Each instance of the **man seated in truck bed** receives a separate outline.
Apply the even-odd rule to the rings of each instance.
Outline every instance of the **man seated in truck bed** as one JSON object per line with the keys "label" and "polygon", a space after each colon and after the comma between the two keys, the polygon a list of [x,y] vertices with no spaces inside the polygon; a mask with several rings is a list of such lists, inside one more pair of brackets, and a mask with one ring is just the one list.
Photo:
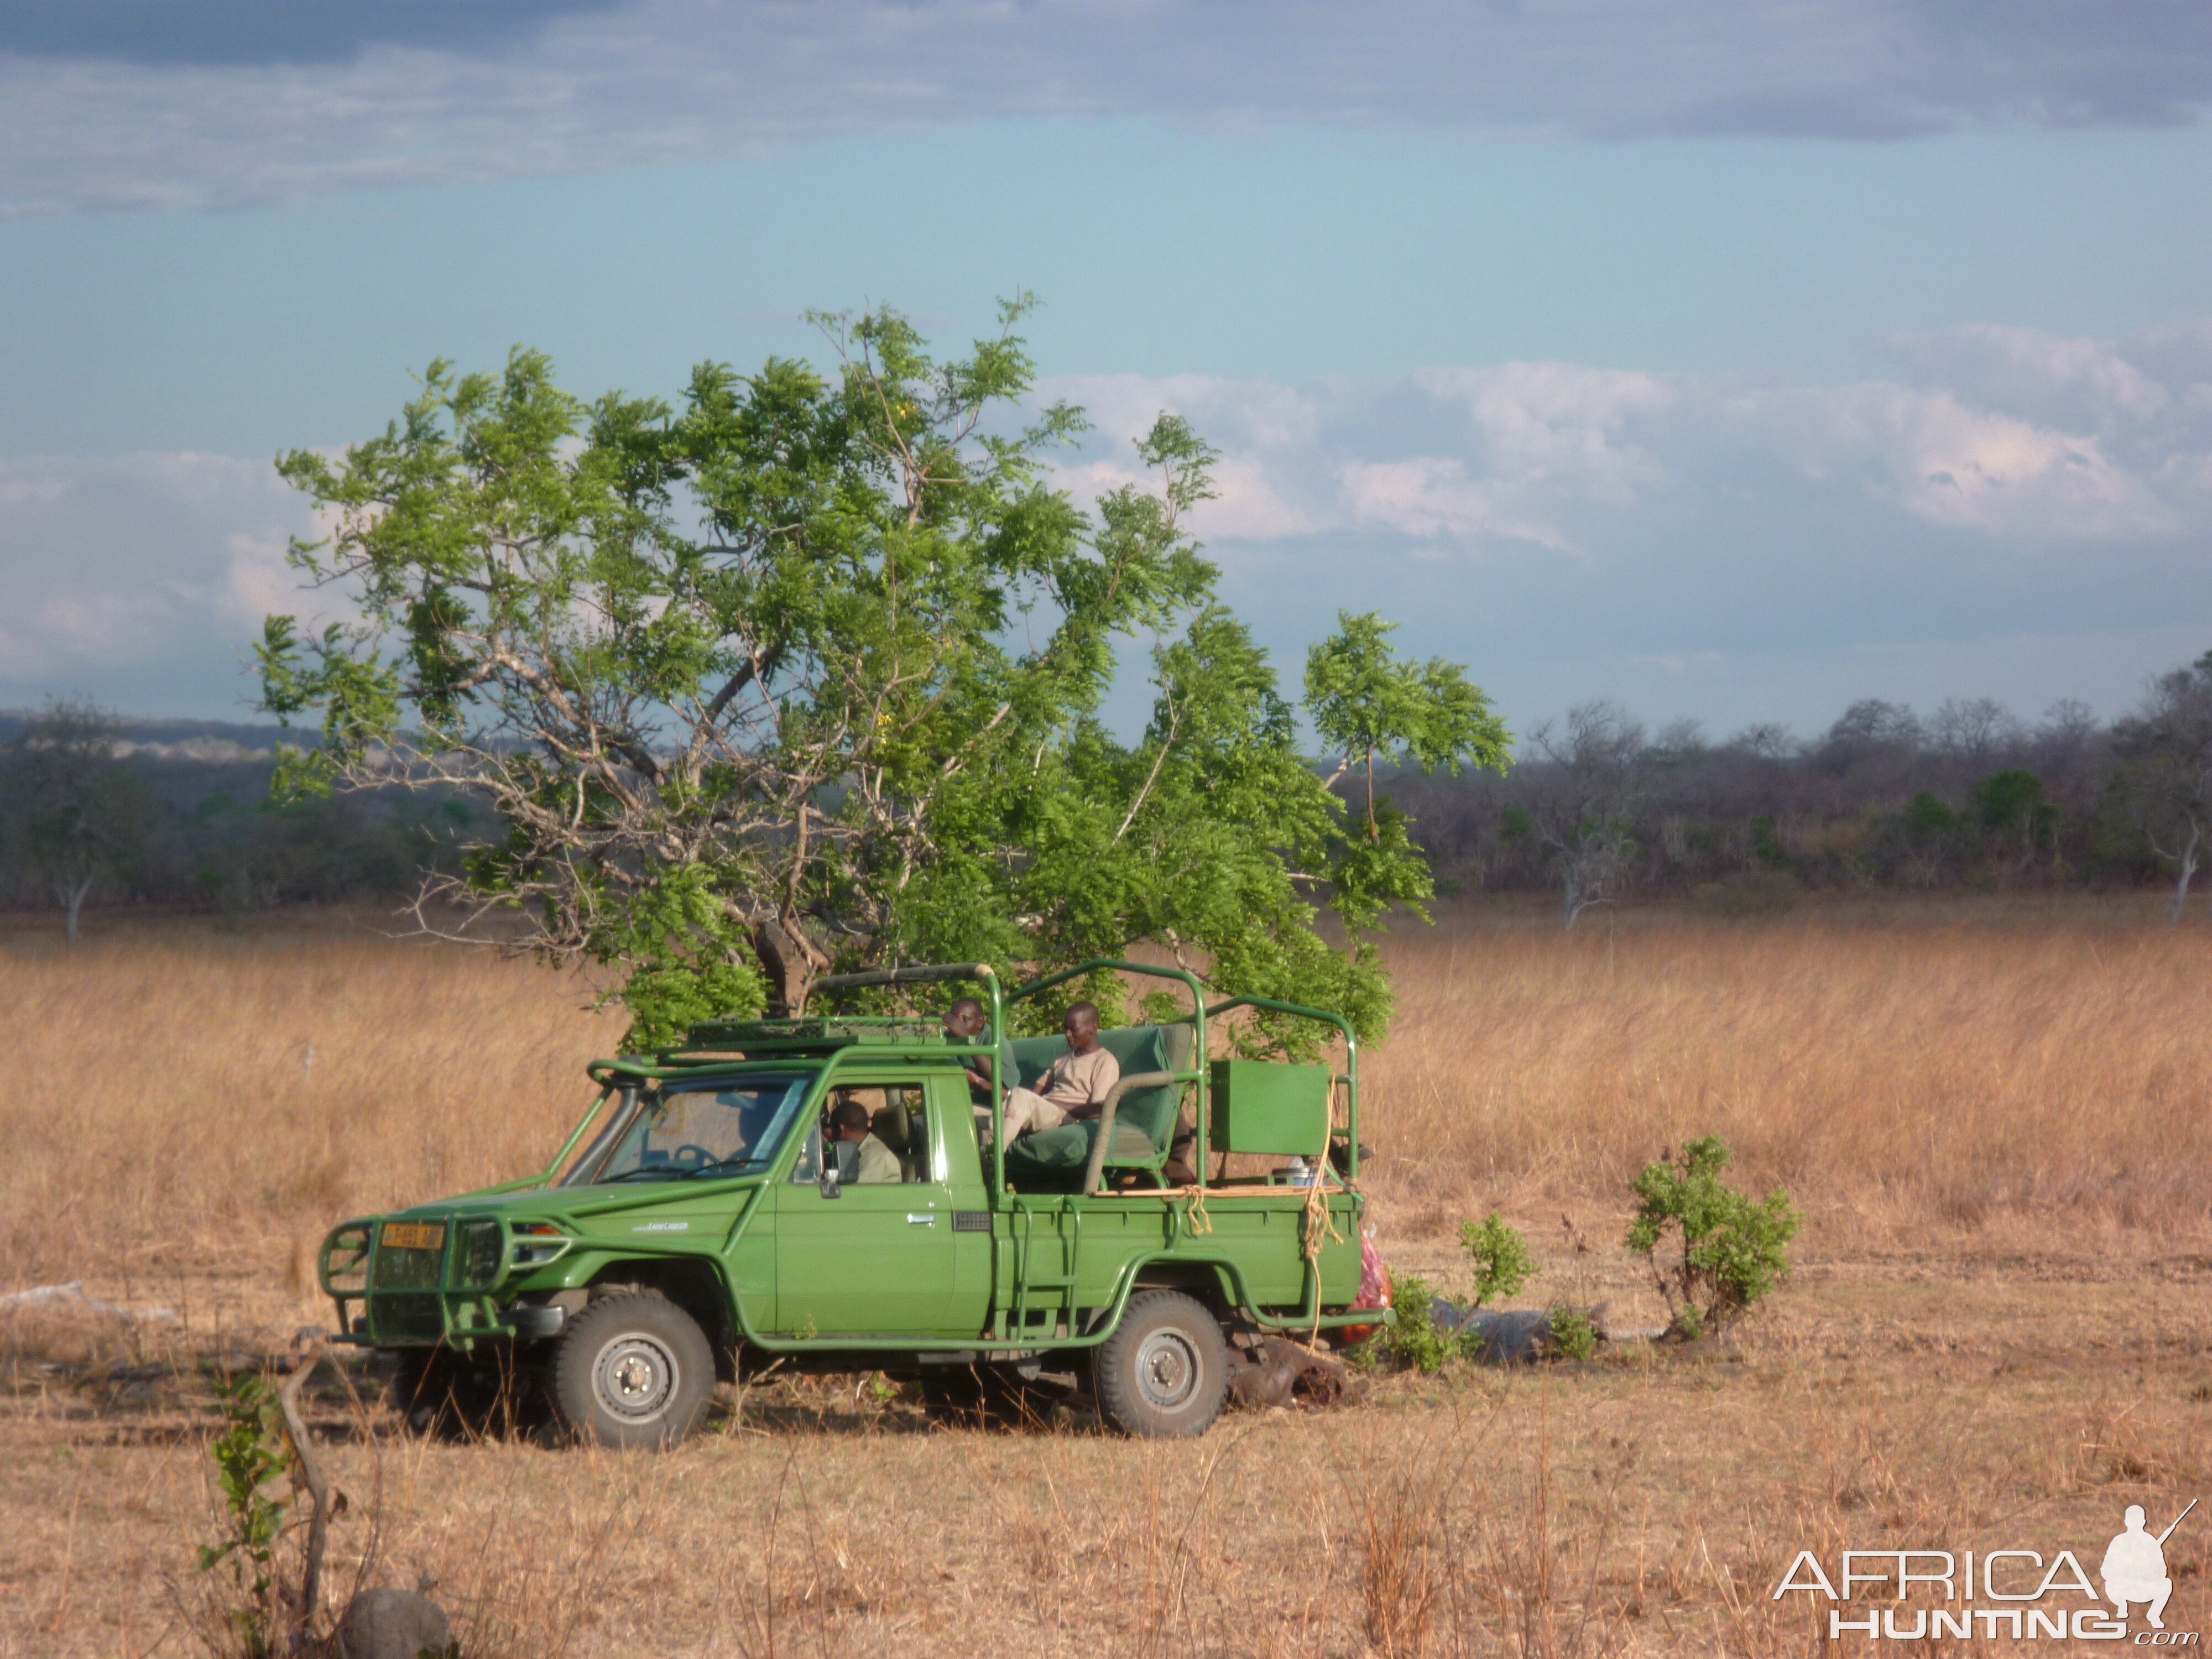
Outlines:
{"label": "man seated in truck bed", "polygon": [[1099,1018],[1094,1004],[1084,1000],[1070,1006],[1063,1024],[1069,1048],[1047,1069],[1035,1091],[1014,1086],[1006,1089],[1001,1132],[1002,1146],[1023,1134],[1097,1117],[1120,1078],[1119,1061],[1098,1042]]}
{"label": "man seated in truck bed", "polygon": [[[990,1024],[980,999],[969,996],[954,1001],[944,1017],[944,1030],[948,1042],[959,1045],[973,1045],[980,1041]],[[963,1066],[974,1104],[988,1108],[995,1066],[994,1059],[980,1055],[969,1058]]]}

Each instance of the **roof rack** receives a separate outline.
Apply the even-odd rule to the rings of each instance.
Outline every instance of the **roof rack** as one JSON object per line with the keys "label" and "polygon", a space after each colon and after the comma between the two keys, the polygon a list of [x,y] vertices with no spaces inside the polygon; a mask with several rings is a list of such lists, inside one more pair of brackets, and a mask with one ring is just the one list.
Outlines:
{"label": "roof rack", "polygon": [[882,1046],[944,1045],[945,1039],[941,1022],[933,1018],[869,1016],[822,1016],[702,1023],[691,1027],[682,1047],[669,1053],[674,1057],[701,1049],[739,1050],[748,1054],[799,1049],[824,1049],[857,1045]]}

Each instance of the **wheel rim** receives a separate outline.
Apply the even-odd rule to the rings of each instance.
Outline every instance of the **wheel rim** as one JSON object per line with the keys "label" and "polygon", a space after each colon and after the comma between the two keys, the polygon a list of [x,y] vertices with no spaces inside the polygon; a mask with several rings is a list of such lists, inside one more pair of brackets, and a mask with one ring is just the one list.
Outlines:
{"label": "wheel rim", "polygon": [[664,1414],[679,1384],[679,1368],[675,1356],[666,1346],[650,1335],[633,1333],[621,1336],[603,1348],[593,1368],[593,1391],[598,1404],[611,1414],[628,1423],[643,1423]]}
{"label": "wheel rim", "polygon": [[1160,1411],[1174,1411],[1188,1403],[1197,1391],[1202,1366],[1196,1346],[1185,1333],[1171,1329],[1154,1332],[1144,1340],[1137,1354],[1136,1377],[1138,1389],[1147,1405]]}

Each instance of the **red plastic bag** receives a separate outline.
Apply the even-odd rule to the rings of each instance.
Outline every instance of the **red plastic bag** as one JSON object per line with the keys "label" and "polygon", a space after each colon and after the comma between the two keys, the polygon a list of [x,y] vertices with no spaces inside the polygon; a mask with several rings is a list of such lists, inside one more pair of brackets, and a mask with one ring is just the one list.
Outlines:
{"label": "red plastic bag", "polygon": [[[1361,1278],[1356,1310],[1378,1310],[1390,1306],[1394,1285],[1389,1270],[1382,1260],[1375,1241],[1375,1228],[1370,1224],[1362,1229]],[[1343,1327],[1338,1334],[1346,1346],[1356,1346],[1370,1339],[1382,1328],[1379,1325]]]}

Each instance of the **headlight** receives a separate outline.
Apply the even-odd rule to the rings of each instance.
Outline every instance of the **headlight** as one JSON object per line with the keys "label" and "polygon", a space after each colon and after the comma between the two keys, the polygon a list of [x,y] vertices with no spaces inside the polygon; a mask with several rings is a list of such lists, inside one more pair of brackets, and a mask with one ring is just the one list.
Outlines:
{"label": "headlight", "polygon": [[462,1282],[472,1286],[489,1285],[498,1278],[504,1249],[501,1231],[496,1221],[477,1221],[465,1224],[461,1231],[459,1268]]}
{"label": "headlight", "polygon": [[367,1291],[372,1228],[367,1224],[350,1224],[335,1230],[326,1239],[321,1251],[319,1269],[323,1287],[328,1293],[358,1295]]}
{"label": "headlight", "polygon": [[517,1269],[539,1267],[554,1261],[566,1251],[573,1241],[556,1226],[543,1222],[517,1224],[513,1230],[515,1240],[513,1261]]}

